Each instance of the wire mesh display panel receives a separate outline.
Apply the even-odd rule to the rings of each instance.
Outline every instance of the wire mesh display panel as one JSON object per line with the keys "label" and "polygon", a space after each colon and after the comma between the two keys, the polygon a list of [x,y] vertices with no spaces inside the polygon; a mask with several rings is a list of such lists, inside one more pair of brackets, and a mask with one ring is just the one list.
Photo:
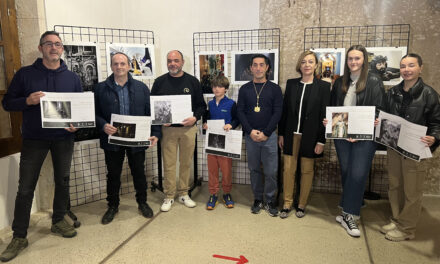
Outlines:
{"label": "wire mesh display panel", "polygon": [[[71,205],[75,206],[107,198],[106,197],[106,176],[107,172],[103,150],[99,148],[98,140],[86,140],[75,143],[71,169],[70,188]],[[106,43],[148,44],[154,44],[154,35],[152,31],[144,30],[121,29],[109,28],[86,27],[62,25],[55,25],[54,30],[60,33],[63,42],[94,42],[100,50],[100,63],[97,68],[101,75],[101,81],[103,81],[112,73],[107,71]],[[153,147],[146,150],[146,177],[153,180],[158,177],[159,171],[158,167],[157,148]],[[133,186],[131,174],[128,165],[127,159],[125,158],[121,175],[121,195],[135,191]],[[153,79],[141,80],[151,88]]]}
{"label": "wire mesh display panel", "polygon": [[[392,25],[345,26],[335,27],[309,27],[304,29],[304,50],[320,48],[343,48],[348,49],[351,45],[360,44],[366,47],[407,47],[409,51],[410,24],[394,24]],[[340,193],[342,189],[340,179],[340,170],[338,161],[334,146],[333,140],[328,140],[324,152],[324,157],[315,161],[315,175],[313,187],[313,191]],[[387,197],[388,183],[388,178],[386,164],[387,160],[386,151],[377,151],[372,164],[369,180],[367,183],[367,190],[378,193],[383,197]]]}
{"label": "wire mesh display panel", "polygon": [[[194,72],[199,71],[199,59],[196,57],[199,52],[221,52],[226,54],[227,58],[227,71],[224,75],[231,79],[231,51],[238,51],[265,50],[272,50],[277,49],[279,54],[280,46],[280,28],[273,28],[271,29],[237,30],[229,31],[197,32],[193,34],[194,68]],[[249,171],[247,165],[247,160],[244,139],[243,137],[241,160],[233,160],[232,165],[232,179],[233,183],[244,184],[250,184]],[[200,128],[197,145],[197,167],[198,175],[202,176],[204,181],[208,181],[208,172],[206,154],[204,150],[205,142],[205,135],[202,135]],[[228,97],[236,101],[238,97],[238,92],[240,85],[233,84],[229,88],[227,94]],[[212,99],[213,95],[205,95],[206,101]],[[275,67],[279,68],[279,64]]]}

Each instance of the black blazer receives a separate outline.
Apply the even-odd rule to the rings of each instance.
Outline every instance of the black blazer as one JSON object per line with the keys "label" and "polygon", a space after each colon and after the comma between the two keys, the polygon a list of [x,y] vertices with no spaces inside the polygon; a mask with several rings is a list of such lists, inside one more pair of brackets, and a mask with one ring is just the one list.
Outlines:
{"label": "black blazer", "polygon": [[[302,117],[304,121],[299,155],[308,158],[314,158],[322,155],[316,155],[314,151],[317,142],[325,143],[325,128],[322,123],[322,121],[325,117],[326,113],[326,108],[330,102],[330,83],[314,78],[313,81],[305,113],[302,113]],[[284,137],[284,145],[283,150],[284,154],[291,155],[293,151],[292,147],[293,143],[293,134],[298,124],[299,114],[295,108],[298,101],[301,100],[301,93],[299,93],[299,87],[304,84],[300,83],[301,78],[289,79],[287,82],[284,98],[282,116],[278,128],[278,134]]]}

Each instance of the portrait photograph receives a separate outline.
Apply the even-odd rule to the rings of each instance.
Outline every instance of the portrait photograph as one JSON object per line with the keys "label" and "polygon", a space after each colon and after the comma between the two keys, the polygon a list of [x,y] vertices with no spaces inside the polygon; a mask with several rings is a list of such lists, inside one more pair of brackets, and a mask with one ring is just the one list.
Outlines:
{"label": "portrait photograph", "polygon": [[273,49],[269,50],[261,50],[239,51],[235,51],[231,52],[231,84],[238,84],[242,85],[254,79],[253,78],[250,68],[252,62],[251,60],[254,55],[258,54],[262,54],[269,58],[270,63],[270,67],[269,80],[277,84],[278,84],[279,60],[279,49]]}
{"label": "portrait photograph", "polygon": [[347,138],[348,136],[348,112],[344,112],[342,113],[332,113],[332,137],[337,138]]}
{"label": "portrait photograph", "polygon": [[208,147],[220,149],[225,149],[225,139],[226,139],[225,135],[216,134],[212,133],[209,133],[208,140]]}
{"label": "portrait photograph", "polygon": [[195,54],[195,73],[196,77],[200,80],[203,93],[212,93],[211,81],[216,77],[220,75],[227,76],[227,57],[226,53],[220,52],[200,52]]}
{"label": "portrait photograph", "polygon": [[387,119],[381,119],[380,135],[379,139],[379,143],[381,143],[394,149],[397,149],[397,146],[400,133],[401,125],[397,123]]}
{"label": "portrait photograph", "polygon": [[154,79],[155,74],[154,59],[154,46],[151,44],[137,44],[115,43],[106,43],[106,49],[107,67],[108,75],[112,74],[111,67],[111,56],[119,52],[126,54],[129,58],[130,62],[130,72],[133,78],[140,80],[145,79]]}
{"label": "portrait photograph", "polygon": [[101,80],[100,65],[101,67],[99,47],[96,43],[90,42],[65,42],[64,45],[63,59],[65,62],[69,70],[77,74],[79,77],[84,91],[93,91],[93,86]]}
{"label": "portrait photograph", "polygon": [[127,123],[113,122],[113,124],[112,124],[117,130],[118,131],[111,136],[117,137],[128,138],[135,138],[136,126],[136,124]]}
{"label": "portrait photograph", "polygon": [[400,76],[400,61],[403,56],[407,54],[407,47],[366,47],[368,54],[369,67],[371,72],[375,73],[380,76],[382,80],[384,85],[396,85],[403,80]]}
{"label": "portrait photograph", "polygon": [[316,54],[318,61],[317,75],[315,76],[319,79],[332,83],[339,77],[343,75],[344,71],[345,55],[345,48],[327,48],[323,49],[313,49],[309,50]]}
{"label": "portrait photograph", "polygon": [[71,114],[71,102],[67,101],[43,101],[43,114],[45,118],[56,119],[71,119],[72,115]]}
{"label": "portrait photograph", "polygon": [[172,122],[172,109],[171,102],[169,101],[155,101],[154,104],[154,119],[152,122],[153,126],[155,124],[171,124]]}

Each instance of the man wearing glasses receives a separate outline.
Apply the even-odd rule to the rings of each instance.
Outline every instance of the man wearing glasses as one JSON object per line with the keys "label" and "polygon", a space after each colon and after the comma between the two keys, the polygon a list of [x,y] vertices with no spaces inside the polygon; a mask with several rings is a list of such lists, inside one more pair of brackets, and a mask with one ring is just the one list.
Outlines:
{"label": "man wearing glasses", "polygon": [[22,250],[27,247],[28,243],[26,239],[34,193],[42,165],[49,151],[51,152],[54,173],[55,189],[55,194],[53,202],[53,210],[51,231],[65,237],[74,237],[76,233],[75,229],[64,220],[69,198],[69,185],[70,167],[74,145],[73,134],[77,129],[72,126],[65,129],[42,128],[40,105],[40,98],[44,96],[44,92],[82,92],[80,80],[76,74],[68,70],[66,65],[61,58],[63,51],[63,45],[58,33],[54,31],[47,31],[41,36],[38,49],[42,54],[42,58],[38,58],[32,65],[21,68],[15,75],[2,102],[5,111],[19,111],[23,113],[22,134],[23,141],[20,158],[19,183],[15,204],[14,219],[12,224],[13,236],[12,240],[6,249],[0,256],[0,260],[4,262],[11,260]]}

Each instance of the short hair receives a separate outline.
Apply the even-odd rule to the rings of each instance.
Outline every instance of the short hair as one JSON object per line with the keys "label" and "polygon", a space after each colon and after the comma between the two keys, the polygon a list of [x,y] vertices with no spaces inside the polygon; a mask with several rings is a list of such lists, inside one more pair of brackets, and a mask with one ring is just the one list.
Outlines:
{"label": "short hair", "polygon": [[266,72],[266,77],[268,80],[271,70],[270,59],[268,57],[263,54],[254,54],[251,58],[249,65],[249,67],[251,67],[255,58],[263,58],[264,60],[266,65],[268,65],[268,70]]}
{"label": "short hair", "polygon": [[211,87],[225,87],[223,88],[228,89],[230,84],[228,78],[223,75],[217,75],[211,82]]}
{"label": "short hair", "polygon": [[[295,68],[298,73],[302,75],[302,73],[300,69],[301,68],[301,64],[304,58],[309,55],[313,55],[313,56],[315,59],[315,63],[318,64],[318,59],[315,53],[309,50],[305,50],[307,51],[302,52],[299,57]],[[316,71],[317,67],[315,70]]]}
{"label": "short hair", "polygon": [[117,52],[113,54],[111,54],[111,66],[112,64],[113,58],[114,56],[119,54],[124,55],[127,59],[127,64],[130,64],[130,58],[125,53],[121,52]]}
{"label": "short hair", "polygon": [[168,56],[171,52],[175,51],[179,53],[182,59],[183,62],[184,60],[183,53],[181,51],[177,50],[172,50],[167,53],[167,58]]}
{"label": "short hair", "polygon": [[404,55],[400,61],[400,62],[404,59],[408,57],[416,58],[419,65],[420,66],[424,65],[423,64],[423,62],[421,56],[415,53],[409,53],[406,55]]}
{"label": "short hair", "polygon": [[54,35],[57,36],[62,42],[60,35],[59,37],[59,33],[55,31],[47,31],[43,33],[40,38],[39,45],[41,46],[43,44],[43,40],[46,36],[50,35]]}

